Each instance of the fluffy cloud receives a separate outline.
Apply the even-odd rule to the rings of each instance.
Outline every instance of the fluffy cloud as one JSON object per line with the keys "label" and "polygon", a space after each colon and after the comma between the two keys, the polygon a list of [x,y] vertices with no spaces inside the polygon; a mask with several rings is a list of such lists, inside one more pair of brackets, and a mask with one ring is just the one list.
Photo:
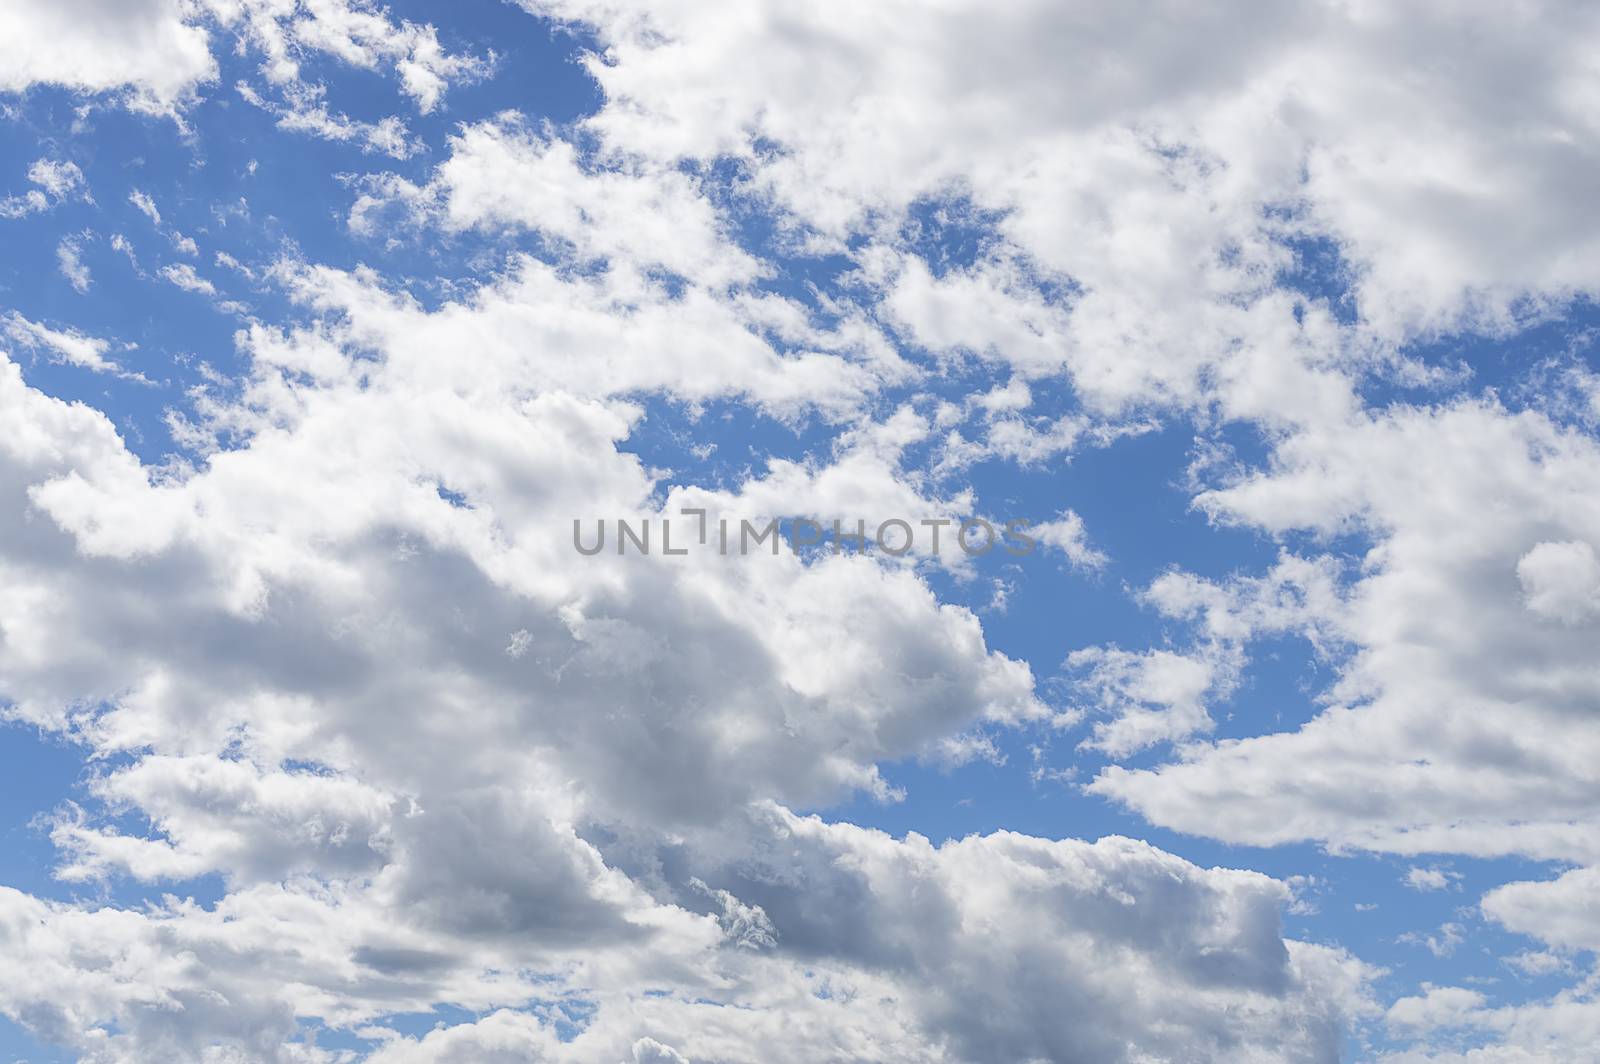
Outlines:
{"label": "fluffy cloud", "polygon": [[[212,911],[171,901],[146,913],[49,905],[8,890],[0,894],[0,926],[8,958],[25,957],[35,978],[9,980],[1,1003],[9,1013],[98,1060],[128,1060],[158,1052],[187,1059],[209,1046],[226,1046],[250,1059],[335,1059],[289,1042],[296,1015],[323,1017],[380,1040],[374,1061],[517,1059],[578,1060],[1048,1059],[1175,1060],[1328,1060],[1343,1013],[1365,1011],[1363,967],[1335,950],[1280,940],[1277,913],[1286,890],[1259,874],[1200,869],[1130,840],[1055,843],[1002,834],[935,846],[770,810],[753,812],[736,865],[704,869],[754,900],[740,903],[771,929],[753,949],[740,945],[723,911],[706,915],[652,905],[589,853],[584,869],[551,859],[581,842],[507,851],[504,885],[532,891],[517,905],[476,909],[471,903],[496,883],[482,862],[466,880],[445,853],[403,854],[368,889],[256,887],[234,891]],[[452,1000],[488,1015],[414,1039],[362,1023],[364,1017],[433,1000]],[[427,874],[426,897],[442,886],[468,891],[465,909],[418,911],[384,879]],[[575,1040],[557,1039],[554,1028],[578,1008],[592,1014]],[[543,958],[550,971],[533,980],[494,969],[514,957],[523,969]],[[443,825],[426,833],[435,847],[459,837]],[[571,910],[551,908],[563,890],[574,890]],[[526,1012],[503,1008],[531,997],[545,1002]],[[678,986],[667,994],[650,988],[668,977]]]}
{"label": "fluffy cloud", "polygon": [[[695,182],[679,171],[657,168],[632,173],[584,165],[574,144],[529,130],[517,115],[504,115],[496,120],[466,127],[451,139],[451,155],[423,189],[392,176],[377,185],[382,195],[358,201],[350,223],[358,232],[372,228],[367,215],[391,198],[426,216],[435,212],[448,230],[524,227],[572,247],[582,262],[622,261],[661,269],[713,289],[756,278],[761,267],[723,233],[725,224]],[[526,194],[530,184],[541,191],[536,197]]]}
{"label": "fluffy cloud", "polygon": [[[1424,1044],[1416,1048],[1382,1055],[1385,1064],[1525,1064],[1553,1060],[1581,1060],[1600,1035],[1600,1010],[1592,1001],[1593,990],[1586,986],[1574,994],[1564,994],[1554,1001],[1499,1008],[1489,1007],[1482,992],[1460,987],[1427,987],[1424,995],[1402,998],[1391,1007],[1386,1019],[1392,1030],[1407,1036],[1424,1036]],[[1427,1036],[1446,1045],[1427,1047]],[[1465,1041],[1472,1048],[1457,1048]]]}
{"label": "fluffy cloud", "polygon": [[[937,844],[801,814],[854,798],[897,800],[883,766],[916,758],[945,765],[992,750],[990,731],[1089,723],[1079,756],[1118,760],[1088,786],[1163,827],[1234,843],[1546,858],[1583,867],[1489,892],[1483,914],[1569,958],[1594,948],[1596,630],[1599,452],[1591,433],[1489,396],[1371,405],[1372,382],[1442,380],[1395,344],[1457,328],[1502,330],[1597,285],[1585,176],[1592,170],[1595,15],[1576,8],[1483,9],[1311,3],[1240,12],[1047,5],[772,9],[532,0],[522,6],[593,29],[602,108],[570,128],[509,113],[467,116],[429,168],[353,177],[347,236],[487,252],[427,302],[379,270],[282,258],[252,273],[279,312],[239,327],[237,377],[210,374],[167,419],[182,456],[141,462],[101,411],[46,396],[0,355],[0,505],[26,518],[0,523],[0,696],[6,717],[65,735],[96,762],[80,796],[45,820],[65,881],[183,891],[213,875],[224,889],[212,907],[166,897],[140,908],[0,894],[0,1012],[94,1060],[345,1060],[308,1036],[321,1023],[371,1042],[373,1061],[1335,1060],[1377,972],[1338,948],[1285,938],[1289,886],[1253,872],[1203,868],[1130,839],[1051,840],[998,831]],[[1262,459],[1197,453],[1189,476],[1200,515],[1282,545],[1262,571],[1207,576],[1173,567],[1129,592],[1171,635],[1163,646],[1083,646],[1068,657],[1069,705],[1049,705],[1029,664],[996,650],[976,615],[937,594],[965,563],[855,556],[577,556],[572,522],[800,515],[847,518],[971,512],[971,473],[990,462],[1039,468],[1183,416],[1201,431],[1244,426]],[[212,0],[202,5],[20,6],[0,18],[0,87],[53,83],[177,115],[216,73],[208,48],[230,35],[262,71],[236,88],[282,127],[406,160],[427,147],[399,117],[352,119],[301,68],[318,57],[389,74],[423,115],[492,61],[446,53],[436,32],[357,1]],[[1592,1044],[1592,982],[1545,1002],[1498,1008],[1482,990],[1426,986],[1387,1009],[1387,1029],[1426,1060],[1469,1031],[1492,1061]],[[628,446],[652,417],[699,418],[718,405],[828,440],[798,456],[755,451],[713,485],[655,467]],[[1213,742],[1214,714],[1267,638],[1299,638],[1334,677],[1303,727]],[[1058,500],[1038,538],[1081,568],[1111,569],[1117,547]],[[10,315],[11,341],[93,369],[109,368],[107,340]],[[40,159],[15,210],[32,214],[85,190],[76,166]],[[474,1015],[416,1037],[387,1023],[444,1003]],[[85,234],[60,239],[61,273],[86,293]],[[823,284],[779,283],[789,256],[838,268]],[[180,262],[154,276],[209,298],[216,285]],[[1325,246],[1341,272],[1293,290]],[[1443,957],[1463,943],[1453,921],[1422,942]],[[1405,877],[1419,891],[1455,881],[1431,863]],[[112,55],[112,31],[149,47]]]}
{"label": "fluffy cloud", "polygon": [[1288,437],[1275,453],[1271,468],[1200,496],[1200,503],[1217,516],[1279,533],[1365,531],[1374,539],[1359,578],[1341,598],[1315,600],[1302,631],[1327,631],[1348,648],[1324,711],[1300,729],[1187,750],[1182,762],[1142,771],[1107,769],[1093,789],[1129,803],[1156,821],[1237,841],[1264,843],[1310,838],[1340,845],[1415,853],[1447,851],[1592,860],[1597,856],[1588,827],[1598,813],[1587,767],[1596,753],[1584,713],[1600,686],[1589,648],[1593,620],[1537,609],[1523,586],[1538,588],[1548,565],[1585,557],[1582,547],[1549,548],[1549,544],[1587,544],[1600,535],[1599,514],[1584,488],[1600,471],[1600,452],[1590,437],[1559,427],[1542,415],[1473,402],[1364,414],[1355,424]]}
{"label": "fluffy cloud", "polygon": [[1600,561],[1588,542],[1545,542],[1535,546],[1517,562],[1517,575],[1522,585],[1528,609],[1542,618],[1576,624],[1593,617],[1600,609]]}
{"label": "fluffy cloud", "polygon": [[[589,123],[610,145],[660,159],[740,156],[805,223],[830,236],[958,182],[989,208],[1012,212],[1001,229],[1021,247],[1084,285],[1080,334],[1116,323],[1133,332],[1132,310],[1171,315],[1194,298],[1158,305],[1144,300],[1199,280],[1209,296],[1247,292],[1287,260],[1271,246],[1274,229],[1337,241],[1355,271],[1361,311],[1385,331],[1505,319],[1521,296],[1562,298],[1597,285],[1583,177],[1593,165],[1595,73],[1582,59],[1600,32],[1593,10],[1544,2],[1509,15],[1497,6],[1314,4],[1199,12],[1178,3],[1142,12],[1037,3],[995,11],[964,2],[929,12],[894,4],[864,14],[835,4],[812,5],[800,13],[755,6],[730,19],[689,2],[637,4],[612,0],[522,0],[528,9],[593,26],[606,47],[588,66],[607,93],[608,106]],[[1270,207],[1285,221],[1278,228],[1261,216]]]}
{"label": "fluffy cloud", "polygon": [[1120,758],[1158,743],[1184,739],[1197,732],[1210,730],[1212,723],[1204,705],[1214,688],[1227,688],[1235,663],[1200,656],[1186,656],[1161,649],[1139,654],[1112,648],[1092,648],[1076,651],[1066,660],[1068,668],[1080,674],[1077,684],[1089,697],[1093,712],[1109,715],[1112,720],[1098,722],[1086,745]]}
{"label": "fluffy cloud", "polygon": [[1404,880],[1407,886],[1419,891],[1436,891],[1446,889],[1457,876],[1442,869],[1413,866],[1407,870]]}
{"label": "fluffy cloud", "polygon": [[358,0],[309,0],[288,5],[274,0],[204,0],[206,10],[224,26],[238,33],[241,42],[263,55],[262,71],[270,83],[284,88],[301,85],[301,60],[326,54],[354,67],[367,69],[390,68],[419,111],[426,113],[437,107],[450,84],[480,79],[492,70],[492,60],[446,53],[433,25],[391,20],[386,9]]}
{"label": "fluffy cloud", "polygon": [[1549,945],[1565,950],[1600,951],[1600,921],[1596,920],[1596,904],[1600,899],[1600,869],[1584,868],[1570,871],[1552,881],[1511,883],[1489,892],[1481,902],[1486,914],[1511,930],[1534,936]]}
{"label": "fluffy cloud", "polygon": [[170,111],[216,73],[206,30],[190,21],[188,6],[176,0],[72,0],[68,3],[22,0],[0,11],[0,91],[21,92],[36,84],[56,85],[87,92],[126,90],[132,103],[143,110]]}
{"label": "fluffy cloud", "polygon": [[450,85],[482,78],[492,69],[492,59],[450,54],[441,47],[434,26],[392,21],[385,10],[360,0],[310,0],[304,4],[262,0],[71,0],[63,4],[21,0],[0,13],[0,91],[22,92],[35,85],[55,85],[86,93],[120,92],[129,105],[141,111],[176,115],[192,103],[201,87],[216,80],[218,68],[211,49],[229,34],[264,57],[262,70],[271,85],[301,89],[300,62],[305,56],[326,55],[360,68],[388,67],[420,112],[435,110]]}
{"label": "fluffy cloud", "polygon": [[[236,439],[192,472],[158,477],[135,460],[100,413],[44,397],[5,363],[5,492],[36,518],[7,528],[4,664],[14,716],[68,731],[94,749],[132,757],[93,781],[94,808],[64,809],[52,827],[69,879],[121,876],[157,883],[219,873],[230,890],[214,911],[172,902],[147,913],[53,905],[13,894],[13,954],[53,975],[49,997],[13,990],[6,1011],[46,1035],[111,1061],[229,1046],[249,1057],[289,1059],[298,1016],[351,1026],[447,1000],[476,1010],[588,999],[599,1010],[570,1050],[523,1014],[503,1013],[415,1044],[387,1034],[378,1059],[506,1052],[615,1058],[815,1059],[818,1054],[929,1060],[1003,1043],[1021,1054],[1119,1053],[1183,1059],[1234,1051],[1325,1058],[1344,1014],[1362,1006],[1363,968],[1347,956],[1281,939],[1282,886],[1256,874],[1201,870],[1135,842],[1055,843],[1003,835],[937,847],[785,813],[861,789],[887,797],[877,763],[928,752],[973,723],[1041,717],[1028,668],[989,650],[972,615],[938,602],[916,572],[862,558],[574,558],[566,535],[573,515],[652,516],[652,477],[618,447],[640,412],[620,397],[645,387],[830,406],[836,387],[788,389],[765,383],[787,354],[697,377],[662,375],[644,356],[613,349],[609,372],[571,371],[572,345],[496,338],[497,323],[609,282],[569,280],[530,260],[474,300],[428,313],[361,277],[285,265],[278,276],[321,317],[292,331],[255,327],[240,335],[254,370],[239,398],[212,397],[193,431]],[[927,430],[910,414],[861,434],[830,469],[774,469],[727,496],[680,493],[669,501],[743,513],[811,491],[817,508],[866,500],[894,481],[898,450]],[[609,339],[618,319],[599,303],[577,310]],[[149,818],[145,833],[120,825],[122,810]]]}

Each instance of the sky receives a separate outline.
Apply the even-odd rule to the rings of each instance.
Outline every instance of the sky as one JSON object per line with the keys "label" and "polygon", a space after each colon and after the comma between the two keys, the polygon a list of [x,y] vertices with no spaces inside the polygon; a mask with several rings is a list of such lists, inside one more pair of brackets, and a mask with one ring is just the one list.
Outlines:
{"label": "sky", "polygon": [[[1517,1064],[1591,1061],[1600,1042],[1600,307],[1599,9],[1582,3],[976,4],[652,0],[9,0],[0,18],[0,1060],[22,1062],[924,1062]],[[718,522],[778,525],[778,549],[717,550]],[[962,522],[1025,534],[971,554],[954,541]],[[796,535],[836,521],[910,550]],[[619,548],[619,521],[655,537]]]}

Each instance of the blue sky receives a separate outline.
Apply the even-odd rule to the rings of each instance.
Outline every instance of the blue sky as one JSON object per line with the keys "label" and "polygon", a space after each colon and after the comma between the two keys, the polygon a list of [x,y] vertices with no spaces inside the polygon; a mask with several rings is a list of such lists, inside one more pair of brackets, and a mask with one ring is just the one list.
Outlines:
{"label": "blue sky", "polygon": [[[154,42],[145,57],[87,27],[37,63],[0,48],[0,345],[23,382],[3,395],[8,532],[0,542],[0,810],[8,931],[0,1052],[17,1061],[192,1059],[223,1045],[251,1060],[940,1060],[1580,1060],[1595,1024],[1593,636],[1600,627],[1600,520],[1585,494],[1600,475],[1596,238],[1583,191],[1598,132],[1578,107],[1596,20],[1557,4],[1540,19],[1402,8],[1383,26],[1304,3],[1247,36],[1175,7],[1132,21],[1107,9],[930,14],[919,34],[883,36],[877,15],[766,10],[722,24],[690,5],[357,3],[182,7],[154,1],[115,14]],[[668,516],[687,503],[738,516],[1025,518],[1057,532],[1030,557],[582,559],[568,545],[573,518]],[[30,1],[17,33],[64,33]],[[1412,68],[1380,62],[1424,41]]]}

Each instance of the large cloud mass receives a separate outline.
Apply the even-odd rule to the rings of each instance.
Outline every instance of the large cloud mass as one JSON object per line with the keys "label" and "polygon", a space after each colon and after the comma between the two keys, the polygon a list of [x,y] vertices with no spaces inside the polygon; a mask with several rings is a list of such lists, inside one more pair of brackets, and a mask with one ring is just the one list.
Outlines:
{"label": "large cloud mass", "polygon": [[[219,250],[209,262],[144,191],[114,192],[177,251],[148,272],[123,233],[68,232],[78,294],[92,291],[82,248],[122,253],[140,284],[161,279],[230,320],[233,340],[162,413],[174,453],[154,459],[121,418],[39,383],[63,364],[147,387],[128,345],[19,308],[0,321],[0,708],[84,753],[81,785],[35,825],[53,847],[58,895],[0,887],[0,1014],[86,1060],[325,1061],[1335,1061],[1381,1025],[1392,1060],[1577,1060],[1593,1045],[1600,765],[1600,501],[1600,384],[1573,352],[1490,389],[1437,350],[1467,336],[1515,337],[1581,306],[1600,286],[1600,237],[1592,220],[1600,11],[1582,4],[989,5],[521,1],[525,32],[568,41],[600,95],[590,113],[565,124],[470,101],[448,126],[438,116],[502,60],[361,0],[77,3],[0,11],[0,91],[130,107],[194,147],[218,101],[269,116],[284,151],[345,149],[338,203],[317,207],[353,257],[278,243],[248,265]],[[1162,626],[1150,645],[1050,643],[1059,676],[993,637],[1007,583],[960,554],[576,555],[573,521],[924,516],[975,514],[1029,475],[1178,426],[1196,435],[1188,469],[1165,470],[1198,523],[1269,546],[1261,566],[1105,581],[1120,545],[1052,496],[1043,552]],[[1518,972],[1578,979],[1550,997],[1497,1004],[1481,989],[1424,983],[1379,1007],[1380,966],[1284,929],[1317,880],[1206,866],[1118,834],[1092,842],[992,829],[938,841],[856,825],[837,810],[904,798],[889,767],[1004,764],[1006,743],[1030,749],[1036,773],[1165,830],[1231,844],[1561,862],[1499,882],[1464,912],[1540,947],[1506,959]],[[1298,641],[1323,672],[1288,724],[1216,734],[1265,641]],[[100,208],[92,188],[127,177],[34,153],[5,225]],[[396,114],[343,113],[335,71],[384,85]],[[709,468],[668,468],[640,442],[663,423]],[[242,199],[212,206],[209,227],[260,223]],[[996,590],[985,611],[959,600],[986,578]],[[1443,892],[1460,877],[1412,869]]]}

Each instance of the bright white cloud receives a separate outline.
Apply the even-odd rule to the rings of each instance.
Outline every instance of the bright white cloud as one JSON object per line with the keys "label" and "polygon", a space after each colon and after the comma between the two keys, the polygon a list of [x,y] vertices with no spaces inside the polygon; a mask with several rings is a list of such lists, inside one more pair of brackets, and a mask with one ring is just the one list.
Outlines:
{"label": "bright white cloud", "polygon": [[74,0],[63,3],[19,0],[0,12],[0,92],[22,92],[34,85],[56,85],[87,93],[117,92],[136,110],[178,116],[195,100],[202,88],[217,81],[218,66],[212,50],[233,37],[240,50],[248,48],[264,56],[262,70],[270,83],[302,94],[311,87],[300,80],[300,60],[320,53],[361,69],[387,67],[421,113],[434,111],[451,85],[481,79],[493,69],[493,58],[450,54],[443,49],[433,25],[391,21],[386,10],[362,0],[307,0],[303,3],[257,0]]}
{"label": "bright white cloud", "polygon": [[1544,542],[1535,546],[1517,562],[1517,571],[1528,609],[1542,618],[1569,624],[1578,624],[1600,613],[1600,560],[1588,542]]}
{"label": "bright white cloud", "polygon": [[754,279],[761,271],[757,263],[728,239],[716,211],[690,177],[671,169],[614,170],[594,163],[584,164],[573,144],[533,132],[514,114],[464,128],[451,141],[451,154],[423,189],[391,176],[376,189],[380,194],[359,201],[350,223],[359,232],[372,227],[368,215],[392,199],[427,218],[433,214],[450,230],[527,227],[568,245],[585,261],[613,260],[665,269],[712,289]]}
{"label": "bright white cloud", "polygon": [[[862,223],[866,211],[897,208],[960,183],[987,208],[1013,212],[1001,228],[1010,239],[1089,290],[1077,310],[1079,339],[1120,326],[1137,349],[1183,361],[1163,318],[1186,323],[1196,357],[1206,357],[1205,323],[1177,286],[1200,281],[1200,298],[1250,294],[1288,260],[1271,242],[1276,229],[1336,241],[1354,268],[1363,315],[1385,331],[1506,320],[1521,296],[1562,299],[1600,284],[1583,176],[1593,167],[1595,71],[1584,59],[1600,35],[1600,16],[1585,6],[1542,2],[1512,14],[1497,6],[1295,4],[1237,10],[1169,4],[1154,12],[1027,3],[1000,12],[962,2],[928,12],[890,5],[867,12],[827,2],[784,14],[757,4],[733,19],[690,1],[521,0],[527,8],[594,26],[608,49],[588,66],[607,93],[608,106],[588,123],[612,145],[663,160],[735,155],[757,164],[759,178],[806,222],[830,237]],[[1177,367],[1139,366],[1156,387]],[[1281,225],[1263,219],[1266,207],[1284,211]]]}
{"label": "bright white cloud", "polygon": [[162,220],[159,210],[150,196],[146,193],[138,189],[133,189],[129,195],[129,202],[144,215],[149,218],[152,223],[159,226]]}
{"label": "bright white cloud", "polygon": [[1600,900],[1600,869],[1591,867],[1571,870],[1553,880],[1542,882],[1519,882],[1498,887],[1483,897],[1482,906],[1484,913],[1511,930],[1532,936],[1549,945],[1564,950],[1600,951],[1600,921],[1597,917],[1597,904]]}
{"label": "bright white cloud", "polygon": [[72,0],[66,4],[44,0],[19,0],[0,11],[0,91],[21,92],[36,84],[57,85],[85,92],[126,91],[130,103],[141,110],[171,111],[216,74],[206,29],[191,22],[187,5],[176,0]]}
{"label": "bright white cloud", "polygon": [[174,285],[186,291],[214,297],[217,293],[215,285],[207,279],[199,275],[192,265],[187,263],[175,263],[162,267],[157,273]]}
{"label": "bright white cloud", "polygon": [[1377,543],[1347,601],[1312,605],[1316,624],[1353,649],[1329,695],[1336,703],[1300,729],[1189,751],[1183,762],[1136,772],[1110,768],[1093,786],[1161,822],[1257,844],[1303,837],[1399,852],[1519,853],[1587,861],[1595,854],[1586,824],[1597,812],[1584,781],[1594,753],[1582,712],[1600,682],[1587,647],[1593,624],[1540,615],[1525,607],[1521,561],[1542,542],[1589,542],[1599,517],[1583,488],[1600,470],[1596,444],[1533,413],[1513,415],[1493,405],[1470,403],[1430,409],[1399,408],[1334,430],[1289,437],[1269,470],[1200,496],[1201,504],[1220,517],[1275,531],[1369,529]]}
{"label": "bright white cloud", "polygon": [[0,330],[13,342],[29,350],[42,351],[53,358],[99,372],[117,372],[118,365],[105,357],[112,344],[104,339],[88,336],[73,329],[57,330],[29,320],[13,311],[0,319]]}

